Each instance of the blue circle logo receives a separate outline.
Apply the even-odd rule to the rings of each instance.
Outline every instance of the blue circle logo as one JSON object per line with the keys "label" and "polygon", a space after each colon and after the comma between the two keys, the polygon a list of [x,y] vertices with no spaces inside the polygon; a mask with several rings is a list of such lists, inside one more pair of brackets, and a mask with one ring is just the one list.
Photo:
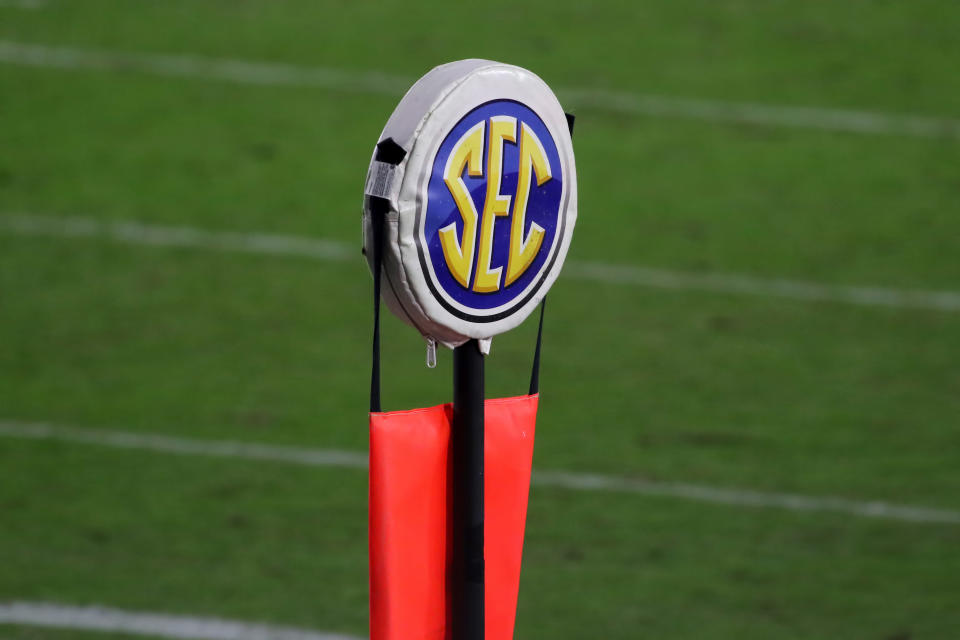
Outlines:
{"label": "blue circle logo", "polygon": [[536,294],[555,258],[564,223],[562,214],[563,170],[555,141],[538,115],[525,105],[511,100],[495,100],[479,106],[462,118],[448,133],[434,157],[428,184],[425,213],[417,219],[417,241],[420,261],[434,296],[449,311],[460,318],[475,321],[496,321],[511,314]]}

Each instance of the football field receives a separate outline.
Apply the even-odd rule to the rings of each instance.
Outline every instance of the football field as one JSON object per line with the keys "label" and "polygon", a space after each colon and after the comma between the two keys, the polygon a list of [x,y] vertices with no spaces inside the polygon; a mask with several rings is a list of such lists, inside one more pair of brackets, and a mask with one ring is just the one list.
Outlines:
{"label": "football field", "polygon": [[[528,67],[549,82],[575,120],[580,213],[566,268],[548,297],[536,446],[517,620],[517,639],[960,639],[960,5],[943,0],[869,1],[654,0],[647,2],[410,3],[267,0],[6,0],[0,2],[0,640],[187,638],[355,640],[367,635],[367,422],[372,283],[360,250],[360,209],[365,172],[380,129],[406,88],[433,65],[476,56]],[[437,369],[425,368],[423,339],[393,317],[384,317],[384,409],[431,406],[451,399],[451,353],[441,349]],[[494,342],[486,367],[489,398],[525,392],[536,331],[535,318]]]}

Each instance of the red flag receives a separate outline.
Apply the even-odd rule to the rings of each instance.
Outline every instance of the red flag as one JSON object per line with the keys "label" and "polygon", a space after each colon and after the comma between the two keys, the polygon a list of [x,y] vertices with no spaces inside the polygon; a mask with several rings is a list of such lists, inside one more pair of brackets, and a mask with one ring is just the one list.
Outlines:
{"label": "red flag", "polygon": [[[370,605],[371,640],[450,640],[451,593],[449,583],[452,549],[452,457],[451,440],[452,404],[422,409],[370,414],[370,476],[369,501]],[[510,640],[513,636],[531,468],[538,394],[485,401],[484,492],[485,496],[484,549],[486,569],[485,592],[485,640]]]}

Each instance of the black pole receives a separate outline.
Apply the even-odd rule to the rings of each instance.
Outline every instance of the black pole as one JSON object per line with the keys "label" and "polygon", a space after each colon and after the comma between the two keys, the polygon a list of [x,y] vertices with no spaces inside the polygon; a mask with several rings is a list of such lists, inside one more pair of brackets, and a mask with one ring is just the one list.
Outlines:
{"label": "black pole", "polygon": [[454,496],[453,640],[485,640],[485,590],[484,531],[484,357],[479,348],[478,341],[474,339],[455,349],[453,359],[454,393],[452,435],[454,459]]}

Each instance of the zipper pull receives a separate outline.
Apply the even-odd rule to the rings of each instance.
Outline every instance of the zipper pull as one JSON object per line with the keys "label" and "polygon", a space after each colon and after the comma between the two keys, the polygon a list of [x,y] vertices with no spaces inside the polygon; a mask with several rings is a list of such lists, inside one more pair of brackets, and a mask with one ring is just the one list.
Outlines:
{"label": "zipper pull", "polygon": [[437,363],[436,354],[436,340],[430,337],[427,337],[426,362],[427,367],[431,369],[435,368]]}

